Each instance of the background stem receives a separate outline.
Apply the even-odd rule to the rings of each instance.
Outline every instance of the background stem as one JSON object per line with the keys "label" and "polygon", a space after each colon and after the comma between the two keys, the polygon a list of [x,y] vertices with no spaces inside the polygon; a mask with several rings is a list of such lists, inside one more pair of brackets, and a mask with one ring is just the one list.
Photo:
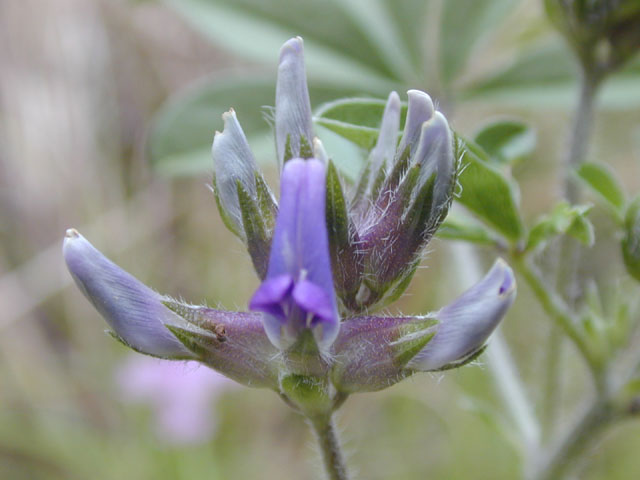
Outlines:
{"label": "background stem", "polygon": [[315,418],[310,420],[321,450],[322,457],[329,480],[347,480],[348,478],[344,456],[336,432],[332,416]]}

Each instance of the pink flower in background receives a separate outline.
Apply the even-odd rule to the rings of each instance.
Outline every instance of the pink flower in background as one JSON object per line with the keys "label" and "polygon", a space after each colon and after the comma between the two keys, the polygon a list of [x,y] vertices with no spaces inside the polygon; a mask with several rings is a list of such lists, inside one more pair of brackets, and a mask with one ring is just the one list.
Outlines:
{"label": "pink flower in background", "polygon": [[216,425],[216,420],[213,405],[217,397],[235,386],[234,382],[212,370],[192,361],[178,363],[146,356],[135,355],[130,357],[116,372],[116,380],[124,400],[131,403],[147,403],[152,407],[158,436],[164,442],[174,444],[192,444],[206,442],[213,435]]}

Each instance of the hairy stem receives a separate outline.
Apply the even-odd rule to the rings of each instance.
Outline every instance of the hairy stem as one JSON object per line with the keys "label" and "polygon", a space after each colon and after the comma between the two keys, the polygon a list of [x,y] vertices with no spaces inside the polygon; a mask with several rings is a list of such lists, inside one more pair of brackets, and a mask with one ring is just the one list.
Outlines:
{"label": "hairy stem", "polygon": [[516,258],[515,267],[525,280],[533,292],[536,298],[546,312],[563,330],[583,356],[587,362],[595,377],[599,369],[599,365],[585,338],[577,326],[572,313],[568,308],[560,296],[554,291],[548,289],[539,271],[528,261],[522,258]]}
{"label": "hairy stem", "polygon": [[329,480],[347,480],[348,478],[344,457],[335,429],[334,423],[331,416],[317,418],[311,419],[311,423],[320,447],[323,461]]}
{"label": "hairy stem", "polygon": [[535,480],[553,480],[565,478],[566,474],[575,468],[575,463],[599,438],[601,433],[615,418],[615,412],[608,403],[600,400],[595,402],[575,423],[560,441],[553,445],[541,462],[540,467],[534,476]]}
{"label": "hairy stem", "polygon": [[584,161],[587,152],[593,119],[595,98],[599,82],[586,72],[582,72],[578,105],[575,113],[571,130],[569,146],[564,163],[564,197],[571,203],[579,202],[580,194],[580,188],[578,183],[572,177],[572,171]]}

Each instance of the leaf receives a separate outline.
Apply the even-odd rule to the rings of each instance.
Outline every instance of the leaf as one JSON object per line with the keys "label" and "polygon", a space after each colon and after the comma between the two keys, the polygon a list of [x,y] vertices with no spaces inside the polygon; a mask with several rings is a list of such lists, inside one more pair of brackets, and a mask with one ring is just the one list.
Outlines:
{"label": "leaf", "polygon": [[495,30],[496,26],[518,2],[511,0],[447,0],[442,3],[442,16],[440,28],[440,61],[442,77],[445,85],[451,83],[464,68],[470,55],[478,44],[482,36]]}
{"label": "leaf", "polygon": [[597,163],[584,163],[576,170],[576,174],[595,192],[609,204],[621,219],[623,210],[626,202],[625,194],[619,182],[616,178],[611,168],[605,164]]}
{"label": "leaf", "polygon": [[[369,150],[374,147],[378,137],[380,125],[386,102],[385,100],[369,98],[346,98],[323,104],[317,111],[314,118],[315,123],[328,129],[349,140],[362,148]],[[406,111],[406,107],[404,104],[401,114],[401,129],[403,128]]]}
{"label": "leaf", "polygon": [[526,124],[518,120],[502,120],[489,123],[480,129],[476,134],[474,140],[488,155],[491,160],[498,164],[514,164],[530,156],[535,148],[536,140],[536,133]]}
{"label": "leaf", "polygon": [[463,205],[511,241],[516,241],[522,236],[522,226],[514,184],[497,168],[491,164],[486,153],[477,145],[473,142],[457,137],[460,144],[458,148],[463,149],[461,162],[463,170],[458,179],[461,189],[457,201]]}
{"label": "leaf", "polygon": [[[459,100],[480,100],[494,104],[498,102],[538,109],[574,108],[578,97],[578,83],[579,73],[577,63],[566,46],[559,41],[540,46],[532,47],[521,54],[512,62],[499,71],[493,71],[483,79],[476,81],[459,94]],[[598,107],[610,110],[635,110],[640,107],[640,70],[634,62],[624,69],[608,78],[602,87],[598,97]]]}
{"label": "leaf", "polygon": [[586,246],[592,246],[594,242],[594,236],[593,225],[586,217],[592,207],[591,205],[579,205],[571,206],[565,201],[557,204],[550,214],[543,216],[531,230],[527,241],[526,250],[532,250],[541,247],[554,237],[558,235],[568,234],[577,239]]}
{"label": "leaf", "polygon": [[498,241],[497,237],[482,226],[463,218],[454,215],[450,213],[438,229],[436,233],[438,238],[452,240],[459,240],[484,245],[495,245]]}
{"label": "leaf", "polygon": [[624,228],[624,236],[622,240],[621,245],[623,255],[623,259],[628,272],[632,276],[640,282],[640,197],[636,197],[629,206],[625,215]]}
{"label": "leaf", "polygon": [[396,72],[388,64],[376,45],[335,2],[318,2],[307,0],[292,2],[287,0],[204,0],[163,0],[181,14],[200,31],[216,44],[225,48],[237,56],[267,64],[276,68],[279,49],[286,40],[297,35],[304,36],[305,43],[307,72],[310,77],[341,86],[349,86],[358,90],[381,94],[388,90],[396,77]]}
{"label": "leaf", "polygon": [[[232,76],[224,78],[207,78],[188,87],[165,103],[156,114],[149,137],[149,152],[153,166],[163,173],[169,175],[189,175],[212,171],[211,148],[214,131],[223,129],[222,113],[233,107],[258,161],[264,163],[275,162],[275,149],[270,125],[264,118],[264,107],[275,103],[275,76],[259,75],[254,77],[240,76]],[[319,85],[309,91],[313,102],[320,102],[347,93],[343,90]]]}

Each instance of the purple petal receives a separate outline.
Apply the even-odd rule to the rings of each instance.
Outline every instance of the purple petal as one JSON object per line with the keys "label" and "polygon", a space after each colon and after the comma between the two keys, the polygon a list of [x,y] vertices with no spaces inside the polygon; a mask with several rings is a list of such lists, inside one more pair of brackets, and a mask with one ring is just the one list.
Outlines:
{"label": "purple petal", "polygon": [[280,50],[280,55],[276,91],[275,125],[277,154],[279,165],[283,166],[287,138],[290,138],[291,146],[294,156],[299,156],[300,144],[300,137],[304,136],[310,147],[313,139],[311,108],[306,79],[303,52],[303,41],[301,37],[296,37],[287,41]]}
{"label": "purple petal", "polygon": [[[292,159],[285,163],[281,179],[281,196],[266,281],[260,286],[251,302],[251,308],[265,313],[265,331],[274,344],[280,348],[285,348],[295,342],[299,330],[311,326],[319,346],[324,349],[333,342],[338,331],[339,321],[332,276],[325,216],[326,176],[325,164],[315,159]],[[283,278],[293,279],[295,286],[287,299],[289,284]],[[311,325],[306,325],[309,314],[312,319]],[[275,306],[280,301],[280,310]]]}
{"label": "purple petal", "polygon": [[162,303],[163,297],[146,286],[106,258],[73,228],[66,231],[63,252],[68,269],[80,289],[118,335],[134,348],[142,352],[157,356],[171,358],[189,358],[195,356],[181,344],[165,326],[165,324],[178,325],[182,323],[181,319]]}
{"label": "purple petal", "polygon": [[437,370],[447,365],[456,363],[463,360],[482,346],[500,322],[515,299],[516,285],[512,270],[502,259],[498,259],[485,277],[450,304],[433,315],[439,322],[437,333],[424,349],[409,362],[408,367],[417,370]]}
{"label": "purple petal", "polygon": [[212,155],[214,164],[215,180],[215,186],[222,206],[236,227],[237,232],[243,233],[242,217],[237,192],[237,182],[239,181],[251,196],[256,196],[255,175],[257,168],[256,163],[243,131],[236,117],[235,110],[231,110],[223,114],[224,126],[223,132],[216,132],[212,147]]}
{"label": "purple petal", "polygon": [[411,148],[411,154],[413,154],[420,136],[423,123],[430,119],[434,113],[434,108],[433,103],[429,95],[419,90],[410,90],[407,92],[408,98],[408,108],[404,131],[398,150],[401,155],[409,145]]}

